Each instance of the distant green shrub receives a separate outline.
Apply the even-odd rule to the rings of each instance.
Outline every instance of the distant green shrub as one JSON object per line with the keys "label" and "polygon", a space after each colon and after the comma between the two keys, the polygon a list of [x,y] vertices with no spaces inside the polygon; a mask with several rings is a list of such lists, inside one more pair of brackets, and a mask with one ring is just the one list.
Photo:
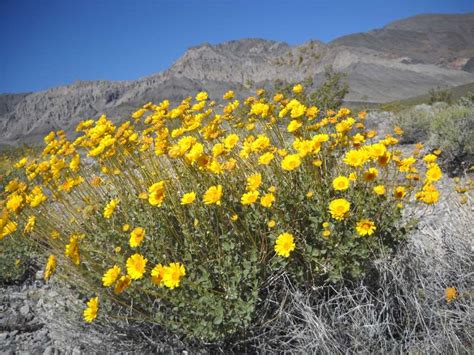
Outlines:
{"label": "distant green shrub", "polygon": [[31,257],[31,252],[32,244],[27,242],[26,238],[17,232],[10,238],[4,238],[0,244],[0,284],[7,284],[18,283],[24,280],[30,272],[34,270],[33,260]]}
{"label": "distant green shrub", "polygon": [[428,108],[422,106],[420,107],[416,107],[403,111],[395,117],[396,124],[400,126],[404,130],[404,134],[402,139],[402,143],[407,144],[413,144],[418,142],[422,142],[426,141],[429,137],[430,131],[429,127],[433,118],[433,112]]}
{"label": "distant green shrub", "polygon": [[[335,71],[333,67],[330,65],[325,67],[324,76],[324,81],[318,85],[316,87],[309,96],[307,104],[316,105],[322,112],[326,112],[328,110],[338,110],[343,105],[343,101],[349,90],[349,86],[346,74],[344,73]],[[293,85],[293,84],[288,83],[281,80],[276,80],[274,84],[274,91],[283,93],[285,95],[290,95]],[[303,87],[314,87],[314,82],[312,77],[307,77],[302,81]]]}
{"label": "distant green shrub", "polygon": [[420,142],[426,142],[430,148],[440,148],[443,152],[443,164],[451,173],[456,174],[467,168],[474,163],[474,106],[454,105],[449,106],[445,105],[425,106],[417,107],[401,112],[396,118],[396,122],[404,131],[403,143],[410,144]]}
{"label": "distant green shrub", "polygon": [[431,89],[429,92],[429,103],[432,104],[436,102],[445,102],[449,104],[453,103],[453,99],[451,91],[447,89],[442,89],[438,88],[436,89]]}
{"label": "distant green shrub", "polygon": [[474,106],[474,91],[470,91],[465,95],[461,97],[458,101],[458,104],[464,106]]}
{"label": "distant green shrub", "polygon": [[349,86],[346,75],[347,74],[335,71],[332,66],[327,66],[324,73],[325,81],[319,86],[318,86],[311,96],[311,100],[318,103],[321,110],[329,110],[327,109],[335,110],[341,107],[343,100],[349,91]]}

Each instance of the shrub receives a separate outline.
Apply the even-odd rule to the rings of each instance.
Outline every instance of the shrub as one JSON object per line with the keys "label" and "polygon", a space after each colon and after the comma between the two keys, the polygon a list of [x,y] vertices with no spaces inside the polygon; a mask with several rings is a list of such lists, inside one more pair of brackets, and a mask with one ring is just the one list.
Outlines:
{"label": "shrub", "polygon": [[403,112],[397,116],[396,121],[404,131],[403,143],[426,142],[431,149],[439,148],[443,151],[442,160],[443,165],[452,173],[458,174],[471,166],[474,162],[474,106],[451,105],[451,106],[441,105],[431,107],[427,106],[417,107]]}
{"label": "shrub", "polygon": [[81,289],[89,297],[83,319],[90,323],[97,317],[119,317],[125,310],[132,318],[158,324],[163,328],[190,338],[216,340],[244,330],[249,326],[264,295],[263,286],[283,273],[303,288],[343,280],[356,280],[365,274],[374,260],[382,254],[390,254],[405,240],[410,221],[401,218],[403,208],[412,203],[434,204],[440,195],[433,184],[442,177],[434,155],[430,154],[417,170],[414,156],[404,158],[395,146],[399,140],[391,135],[378,139],[375,132],[364,130],[365,112],[353,117],[349,109],[323,112],[311,104],[302,85],[295,85],[290,96],[267,93],[263,90],[241,102],[234,100],[232,91],[225,94],[226,104],[218,105],[204,91],[172,108],[167,100],[155,105],[150,102],[132,114],[132,119],[118,126],[105,117],[81,122],[76,129],[81,135],[73,141],[68,140],[64,132],[51,132],[45,139],[46,145],[39,160],[23,158],[15,166],[24,173],[24,179],[12,179],[7,185],[0,227],[2,238],[9,238],[13,229],[21,230],[50,254],[45,269],[45,280],[56,274]]}
{"label": "shrub", "polygon": [[[307,104],[316,105],[320,110],[324,112],[328,110],[337,110],[343,105],[343,100],[349,91],[349,85],[347,79],[347,75],[344,73],[335,71],[331,65],[324,67],[324,79],[308,97],[308,101]],[[280,92],[285,95],[291,94],[293,86],[277,79],[274,86],[276,91]],[[312,77],[306,77],[302,83],[306,87],[313,87],[314,82]]]}
{"label": "shrub", "polygon": [[429,92],[429,103],[432,104],[438,102],[445,102],[449,104],[453,102],[452,92],[448,89],[444,89],[438,88],[436,89],[431,89]]}
{"label": "shrub", "polygon": [[[15,232],[15,235],[0,244],[0,284],[5,284],[18,283],[24,280],[31,272],[35,271],[34,254],[34,246],[28,239],[23,237],[20,232]],[[4,191],[8,181],[18,178],[21,174],[13,168],[15,163],[23,154],[29,154],[33,155],[33,151],[26,147],[14,149],[5,149],[0,154],[0,198],[2,199],[7,195]],[[3,224],[1,222],[0,225],[3,229]],[[2,220],[0,215],[0,222]]]}
{"label": "shrub", "polygon": [[325,67],[324,76],[325,79],[321,85],[312,93],[311,97],[314,102],[317,102],[319,106],[322,110],[336,110],[343,104],[343,100],[349,91],[349,85],[347,79],[347,75],[343,73],[335,71],[332,66]]}
{"label": "shrub", "polygon": [[[365,278],[349,284],[327,285],[303,291],[284,276],[274,282],[274,286],[279,292],[273,291],[261,309],[265,310],[272,309],[271,305],[285,298],[285,307],[276,308],[271,315],[278,321],[256,330],[259,335],[251,346],[259,353],[285,352],[298,353],[427,353],[460,354],[469,353],[473,340],[471,328],[474,307],[471,278],[473,253],[471,231],[472,227],[471,206],[458,204],[457,199],[445,194],[440,206],[435,207],[433,213],[425,217],[417,230],[413,233],[407,246],[396,255],[380,258],[374,266],[377,277]],[[448,298],[447,290],[454,290],[455,299]],[[444,187],[451,191],[452,185]]]}

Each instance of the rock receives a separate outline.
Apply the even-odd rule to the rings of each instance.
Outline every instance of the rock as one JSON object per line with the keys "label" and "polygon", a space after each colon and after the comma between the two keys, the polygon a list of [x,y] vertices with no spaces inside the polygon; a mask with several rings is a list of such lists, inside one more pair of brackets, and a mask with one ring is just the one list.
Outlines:
{"label": "rock", "polygon": [[35,275],[35,279],[38,280],[43,280],[43,270],[38,270]]}
{"label": "rock", "polygon": [[16,336],[18,334],[18,330],[14,330],[14,331],[8,333],[8,338],[12,338]]}
{"label": "rock", "polygon": [[44,350],[43,355],[54,355],[59,354],[59,351],[52,346],[49,346]]}
{"label": "rock", "polygon": [[19,310],[21,315],[25,317],[30,313],[30,308],[28,304],[26,304],[21,307],[20,308]]}

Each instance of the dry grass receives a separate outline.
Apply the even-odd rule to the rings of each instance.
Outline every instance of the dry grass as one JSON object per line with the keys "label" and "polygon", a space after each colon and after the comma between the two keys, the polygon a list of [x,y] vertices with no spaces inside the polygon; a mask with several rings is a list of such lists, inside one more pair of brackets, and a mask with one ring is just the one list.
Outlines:
{"label": "dry grass", "polygon": [[[272,293],[265,303],[267,309],[273,309],[279,320],[263,328],[252,341],[251,347],[260,352],[288,351],[294,353],[329,353],[333,354],[354,353],[469,353],[473,345],[474,304],[472,294],[473,279],[472,206],[460,205],[455,196],[447,194],[429,217],[421,222],[419,230],[414,234],[409,244],[394,257],[378,260],[371,276],[356,284],[340,286],[324,286],[314,290],[306,291],[295,289],[289,280],[283,276],[277,281],[279,291]],[[455,286],[459,292],[458,298],[450,303],[444,299],[444,289],[449,286]]]}

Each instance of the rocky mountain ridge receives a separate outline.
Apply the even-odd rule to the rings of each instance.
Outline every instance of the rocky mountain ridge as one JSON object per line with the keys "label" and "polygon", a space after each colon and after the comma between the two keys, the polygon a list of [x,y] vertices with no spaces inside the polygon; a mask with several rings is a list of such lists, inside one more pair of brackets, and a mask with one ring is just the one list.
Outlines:
{"label": "rocky mountain ridge", "polygon": [[316,86],[322,80],[324,68],[331,64],[335,70],[347,73],[350,86],[348,101],[365,102],[386,102],[419,95],[439,86],[455,86],[474,82],[473,64],[474,58],[474,13],[454,15],[421,15],[394,22],[381,29],[342,37],[326,44],[319,41],[310,41],[301,45],[291,46],[286,43],[259,39],[244,39],[213,45],[208,43],[190,48],[166,71],[133,81],[79,81],[72,84],[34,93],[0,95],[0,144],[34,143],[52,129],[71,130],[80,120],[105,113],[115,120],[127,118],[133,109],[148,101],[156,102],[165,98],[177,101],[202,89],[207,90],[212,98],[217,98],[228,89],[233,89],[245,96],[260,86],[270,86],[277,80],[295,83],[311,76]]}

